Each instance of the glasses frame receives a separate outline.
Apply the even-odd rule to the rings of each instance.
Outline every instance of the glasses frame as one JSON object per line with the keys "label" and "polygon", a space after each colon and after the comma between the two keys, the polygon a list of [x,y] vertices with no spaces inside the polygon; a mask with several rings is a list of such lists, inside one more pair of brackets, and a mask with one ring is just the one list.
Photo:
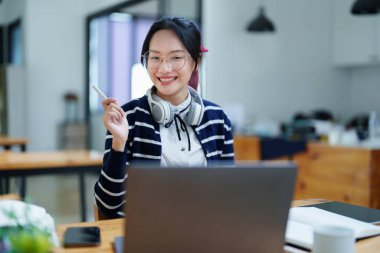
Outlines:
{"label": "glasses frame", "polygon": [[[181,50],[170,53],[164,58],[159,60],[161,61],[157,67],[149,67],[147,61],[147,57],[146,55],[152,52],[158,54],[161,58],[162,54],[154,51],[148,50],[150,51],[146,51],[143,55],[140,56],[143,58],[143,66],[147,69],[155,70],[160,68],[161,64],[164,63],[170,66],[172,70],[178,71],[179,70],[180,70],[186,65],[188,56],[185,51]],[[180,52],[184,54],[184,58],[185,60],[183,66],[179,68],[174,68],[172,64],[169,61],[168,63],[169,57],[170,55],[175,54]]]}

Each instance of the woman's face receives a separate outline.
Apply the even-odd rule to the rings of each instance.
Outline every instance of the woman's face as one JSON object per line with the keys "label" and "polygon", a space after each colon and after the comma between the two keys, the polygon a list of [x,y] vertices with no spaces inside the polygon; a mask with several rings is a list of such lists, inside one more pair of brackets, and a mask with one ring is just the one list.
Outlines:
{"label": "woman's face", "polygon": [[195,68],[195,63],[179,38],[172,30],[164,29],[156,32],[152,37],[149,46],[148,71],[151,79],[157,89],[157,95],[175,105],[182,103],[186,99],[188,92],[188,83]]}

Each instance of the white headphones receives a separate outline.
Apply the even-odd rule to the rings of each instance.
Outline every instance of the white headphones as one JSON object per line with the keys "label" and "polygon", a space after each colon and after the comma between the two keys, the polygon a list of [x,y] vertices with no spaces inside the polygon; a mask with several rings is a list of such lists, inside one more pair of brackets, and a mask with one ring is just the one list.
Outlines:
{"label": "white headphones", "polygon": [[[152,88],[148,89],[147,94],[148,103],[150,107],[152,115],[154,119],[157,123],[163,123],[164,125],[169,123],[173,121],[174,117],[174,112],[175,110],[173,105],[169,102],[162,99],[155,94],[156,88],[153,86]],[[191,98],[190,106],[185,118],[185,122],[189,125],[193,126],[194,125],[199,125],[203,117],[204,111],[204,106],[202,100],[197,91],[189,86],[188,87]]]}

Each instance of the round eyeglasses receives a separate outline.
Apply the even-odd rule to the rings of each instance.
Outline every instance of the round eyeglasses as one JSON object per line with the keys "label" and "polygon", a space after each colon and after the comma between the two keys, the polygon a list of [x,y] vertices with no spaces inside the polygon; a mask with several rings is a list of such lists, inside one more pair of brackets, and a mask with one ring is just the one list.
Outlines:
{"label": "round eyeglasses", "polygon": [[160,53],[152,51],[147,51],[142,55],[143,59],[143,63],[146,68],[149,69],[158,69],[163,62],[164,62],[173,70],[179,70],[183,68],[185,66],[186,62],[186,53],[183,51],[176,51],[169,54],[166,58],[161,55]]}

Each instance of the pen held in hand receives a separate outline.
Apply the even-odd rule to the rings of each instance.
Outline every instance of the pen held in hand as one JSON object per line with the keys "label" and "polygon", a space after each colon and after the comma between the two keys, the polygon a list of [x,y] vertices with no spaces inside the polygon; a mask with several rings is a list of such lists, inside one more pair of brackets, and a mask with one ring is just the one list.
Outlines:
{"label": "pen held in hand", "polygon": [[92,86],[92,87],[98,94],[102,99],[107,99],[107,97],[97,86],[93,85]]}

